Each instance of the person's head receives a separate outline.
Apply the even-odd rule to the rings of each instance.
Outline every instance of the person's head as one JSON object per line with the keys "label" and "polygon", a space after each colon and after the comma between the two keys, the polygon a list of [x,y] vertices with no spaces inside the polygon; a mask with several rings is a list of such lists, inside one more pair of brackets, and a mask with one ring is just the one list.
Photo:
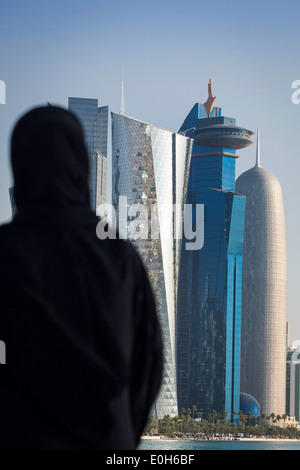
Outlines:
{"label": "person's head", "polygon": [[75,115],[64,109],[54,106],[37,107],[25,114],[17,123],[13,131],[11,141],[11,160],[14,179],[14,197],[18,211],[54,213],[57,209],[61,212],[70,207],[75,208],[79,206],[89,206],[89,162],[82,127]]}

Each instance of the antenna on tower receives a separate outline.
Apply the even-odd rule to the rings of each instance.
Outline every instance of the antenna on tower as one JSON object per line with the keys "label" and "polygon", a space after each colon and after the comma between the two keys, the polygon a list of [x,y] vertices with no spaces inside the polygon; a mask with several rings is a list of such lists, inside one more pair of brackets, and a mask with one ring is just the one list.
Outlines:
{"label": "antenna on tower", "polygon": [[125,107],[124,90],[124,73],[122,70],[122,80],[121,97],[121,102],[120,113],[121,115],[125,115]]}
{"label": "antenna on tower", "polygon": [[256,157],[256,163],[255,167],[261,167],[261,163],[260,146],[260,129],[257,129],[257,140]]}

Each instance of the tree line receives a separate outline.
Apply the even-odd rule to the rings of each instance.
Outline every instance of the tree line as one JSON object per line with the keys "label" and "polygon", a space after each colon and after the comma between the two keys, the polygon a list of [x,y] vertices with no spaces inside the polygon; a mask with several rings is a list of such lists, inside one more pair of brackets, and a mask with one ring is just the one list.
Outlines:
{"label": "tree line", "polygon": [[163,435],[167,437],[184,437],[182,436],[192,437],[200,434],[205,435],[213,435],[217,434],[234,436],[238,434],[261,437],[300,439],[300,428],[279,426],[280,422],[286,420],[287,415],[276,415],[274,412],[269,415],[261,414],[258,425],[252,413],[248,413],[247,415],[243,415],[242,411],[237,412],[233,412],[233,422],[229,422],[226,411],[219,413],[213,409],[204,419],[202,413],[198,412],[196,406],[193,406],[187,409],[182,408],[178,416],[171,417],[167,415],[162,419],[157,419],[153,416],[149,417],[143,434],[152,435]]}

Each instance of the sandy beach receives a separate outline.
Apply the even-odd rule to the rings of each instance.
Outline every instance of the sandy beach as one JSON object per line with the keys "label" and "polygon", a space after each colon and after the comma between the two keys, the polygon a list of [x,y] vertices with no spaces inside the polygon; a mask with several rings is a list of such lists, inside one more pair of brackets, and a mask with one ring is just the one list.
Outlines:
{"label": "sandy beach", "polygon": [[245,438],[219,439],[215,438],[209,439],[195,439],[191,437],[181,438],[173,438],[162,436],[143,436],[142,435],[141,440],[155,440],[178,441],[195,441],[193,440],[200,441],[220,441],[224,442],[229,441],[227,442],[238,441],[242,441],[247,442],[245,441],[266,442],[273,442],[277,441],[290,442],[300,442],[300,440],[298,439],[292,439],[270,438],[265,438],[259,437]]}

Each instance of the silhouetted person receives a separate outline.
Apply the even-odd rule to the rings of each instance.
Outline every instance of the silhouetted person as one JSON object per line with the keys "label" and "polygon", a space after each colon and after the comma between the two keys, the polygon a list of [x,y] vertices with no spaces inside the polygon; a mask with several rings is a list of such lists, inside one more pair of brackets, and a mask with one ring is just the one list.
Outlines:
{"label": "silhouetted person", "polygon": [[129,242],[118,240],[99,240],[96,235],[97,217],[90,211],[88,180],[88,158],[82,129],[76,117],[67,111],[56,107],[42,107],[30,111],[17,124],[12,135],[11,155],[14,178],[14,193],[18,212],[12,223],[0,227],[0,339],[6,343],[6,365],[0,366],[0,449],[135,449],[161,382],[162,370],[162,344],[153,295],[142,262]]}

